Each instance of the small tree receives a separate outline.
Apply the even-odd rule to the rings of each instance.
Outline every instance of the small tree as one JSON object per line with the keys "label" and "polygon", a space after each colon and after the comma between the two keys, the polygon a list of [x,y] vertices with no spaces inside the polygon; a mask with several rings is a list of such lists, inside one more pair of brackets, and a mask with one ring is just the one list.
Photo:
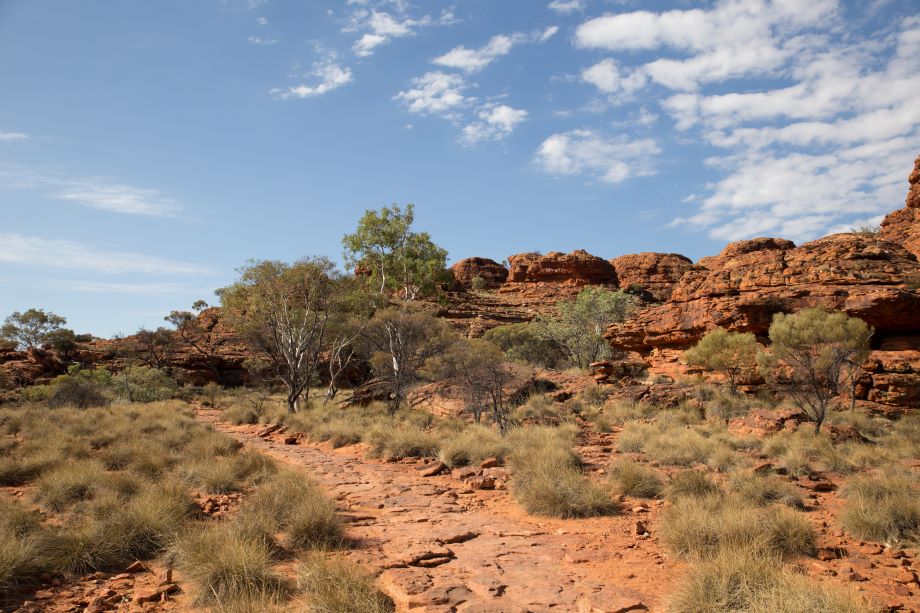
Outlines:
{"label": "small tree", "polygon": [[132,337],[129,349],[131,355],[146,365],[158,369],[166,369],[173,363],[177,343],[173,332],[165,327],[159,327],[154,330],[142,328]]}
{"label": "small tree", "polygon": [[362,355],[362,347],[361,338],[377,305],[378,297],[366,291],[366,286],[359,280],[353,277],[344,277],[338,280],[334,307],[329,327],[327,355],[328,359],[329,381],[326,396],[326,401],[332,400],[338,393],[343,375],[355,364]]}
{"label": "small tree", "polygon": [[756,370],[759,347],[753,334],[731,332],[722,328],[716,328],[706,333],[704,337],[692,348],[684,353],[684,359],[688,364],[719,372],[726,376],[732,395],[737,394],[737,383],[740,378]]}
{"label": "small tree", "polygon": [[543,368],[557,368],[565,362],[566,355],[557,344],[543,335],[539,325],[531,323],[518,323],[499,326],[485,332],[481,337],[502,349],[509,360],[524,363]]}
{"label": "small tree", "polygon": [[269,358],[273,371],[286,386],[288,412],[297,412],[302,398],[316,379],[316,371],[324,344],[331,312],[330,308],[337,274],[332,263],[326,258],[304,259],[292,265],[275,261],[254,262],[240,270],[240,279],[234,284],[218,291],[227,319],[231,326],[257,350],[265,353]]}
{"label": "small tree", "polygon": [[846,382],[854,380],[854,369],[859,369],[869,354],[869,343],[873,330],[863,321],[840,312],[829,312],[815,307],[792,314],[776,313],[769,329],[772,355],[761,358],[761,367],[774,383],[786,391],[789,396],[815,423],[815,432],[818,433],[830,407]]}
{"label": "small tree", "polygon": [[422,309],[403,305],[382,310],[375,314],[362,336],[372,349],[371,365],[378,376],[389,384],[390,390],[389,411],[392,415],[404,401],[411,386],[419,381],[424,376],[432,358],[441,354],[448,348],[455,338],[444,321],[436,318]]}
{"label": "small tree", "polygon": [[213,373],[218,383],[222,383],[222,373],[218,365],[219,350],[231,340],[228,335],[220,333],[216,328],[216,319],[209,326],[202,323],[201,312],[209,307],[204,300],[198,300],[191,306],[195,313],[179,310],[170,312],[164,319],[175,327],[180,342],[203,356],[208,367]]}
{"label": "small tree", "polygon": [[42,347],[48,340],[50,335],[59,330],[66,324],[66,319],[51,312],[33,308],[23,312],[15,312],[6,318],[3,325],[0,329],[0,338],[13,342],[21,349],[32,349]]}
{"label": "small tree", "polygon": [[510,425],[508,399],[506,389],[513,377],[513,373],[506,363],[503,353],[497,346],[481,339],[464,339],[452,345],[445,353],[442,359],[442,375],[461,389],[467,408],[473,413],[476,423],[480,422],[482,413],[488,408],[491,412],[493,422],[497,425],[501,434],[505,435]]}
{"label": "small tree", "polygon": [[573,365],[583,369],[588,367],[590,363],[609,356],[611,349],[603,334],[607,325],[624,321],[634,308],[636,298],[621,290],[615,292],[600,286],[592,286],[583,289],[573,301],[562,301],[556,305],[557,314],[550,316],[540,316],[535,320],[541,335],[557,344],[566,354]]}
{"label": "small tree", "polygon": [[428,233],[413,232],[411,228],[414,218],[414,207],[410,203],[404,210],[395,204],[390,207],[383,207],[380,211],[368,210],[360,220],[356,232],[343,237],[344,256],[347,267],[357,272],[364,272],[380,294],[389,292],[398,293],[404,301],[410,301],[421,295],[430,294],[445,271],[447,252],[433,243]]}

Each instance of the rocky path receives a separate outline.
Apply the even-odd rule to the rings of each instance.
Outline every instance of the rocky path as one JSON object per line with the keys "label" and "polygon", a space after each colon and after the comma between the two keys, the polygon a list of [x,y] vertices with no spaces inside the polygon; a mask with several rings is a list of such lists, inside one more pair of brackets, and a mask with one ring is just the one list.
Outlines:
{"label": "rocky path", "polygon": [[336,499],[349,522],[348,535],[358,543],[348,556],[382,571],[379,586],[396,601],[399,611],[428,612],[468,611],[476,613],[542,611],[614,612],[663,610],[664,589],[673,583],[676,568],[662,557],[655,536],[635,536],[637,520],[647,525],[660,509],[628,509],[619,517],[584,520],[548,520],[526,516],[504,490],[472,490],[459,471],[426,477],[417,462],[388,463],[365,459],[360,445],[338,449],[309,443],[285,444],[283,435],[258,436],[258,426],[233,426],[219,421],[220,411],[201,409],[199,419],[286,464],[305,469]]}

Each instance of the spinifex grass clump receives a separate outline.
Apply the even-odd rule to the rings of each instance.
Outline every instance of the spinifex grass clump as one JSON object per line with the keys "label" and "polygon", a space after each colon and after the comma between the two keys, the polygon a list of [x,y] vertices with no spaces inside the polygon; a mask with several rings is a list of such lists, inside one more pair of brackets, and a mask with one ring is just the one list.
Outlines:
{"label": "spinifex grass clump", "polygon": [[582,473],[578,459],[572,449],[575,432],[573,427],[556,428],[542,426],[517,429],[511,433],[511,446],[512,491],[515,497],[530,514],[564,518],[585,517],[613,514],[619,511],[619,506],[605,489],[592,481]]}

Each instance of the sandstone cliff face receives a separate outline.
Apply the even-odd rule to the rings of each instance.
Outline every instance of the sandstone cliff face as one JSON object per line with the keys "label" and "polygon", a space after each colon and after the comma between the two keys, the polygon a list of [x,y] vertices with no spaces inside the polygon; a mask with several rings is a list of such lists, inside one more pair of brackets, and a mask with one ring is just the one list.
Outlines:
{"label": "sandstone cliff face", "polygon": [[460,289],[470,289],[474,278],[479,277],[484,280],[486,288],[494,288],[504,283],[508,276],[508,269],[491,259],[479,257],[470,257],[457,262],[450,268],[456,284]]}
{"label": "sandstone cliff face", "polygon": [[615,270],[620,288],[627,288],[634,286],[641,286],[654,301],[662,302],[669,299],[673,288],[686,272],[694,268],[693,262],[688,258],[680,254],[658,253],[645,252],[643,253],[625,255],[609,261]]}
{"label": "sandstone cliff face", "polygon": [[890,213],[881,223],[881,234],[884,239],[902,244],[915,255],[920,256],[920,157],[917,157],[913,171],[909,177],[909,187],[905,208]]}
{"label": "sandstone cliff face", "polygon": [[[704,259],[703,265],[687,272],[674,287],[669,302],[642,310],[625,323],[609,326],[606,336],[614,346],[640,355],[661,372],[679,370],[679,352],[693,345],[709,330],[718,326],[741,332],[751,332],[764,339],[774,314],[816,306],[839,310],[863,319],[876,328],[874,342],[878,345],[920,331],[920,294],[909,289],[904,282],[905,278],[920,271],[916,256],[898,244],[859,234],[837,234],[795,247],[792,243],[778,239],[757,239],[729,244],[718,257]],[[920,390],[920,369],[914,372],[909,355],[907,360],[897,359],[899,376],[893,378],[883,363],[878,365],[878,376],[871,399],[897,404],[907,401]],[[889,388],[898,388],[882,393],[883,378]]]}

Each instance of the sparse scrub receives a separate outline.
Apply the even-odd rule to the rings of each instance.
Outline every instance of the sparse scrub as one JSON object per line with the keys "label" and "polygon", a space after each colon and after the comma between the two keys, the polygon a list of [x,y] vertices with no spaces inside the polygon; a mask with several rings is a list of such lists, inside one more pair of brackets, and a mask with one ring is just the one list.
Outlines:
{"label": "sparse scrub", "polygon": [[543,394],[536,394],[529,397],[528,401],[516,409],[513,414],[513,421],[517,423],[556,425],[567,422],[572,420],[574,416],[562,403],[558,403]]}
{"label": "sparse scrub", "polygon": [[576,456],[571,448],[574,431],[567,428],[553,428],[545,427],[522,428],[513,432],[511,464],[512,470],[512,492],[519,502],[530,514],[564,518],[585,517],[613,514],[619,511],[619,506],[605,489],[592,481],[582,473]]}
{"label": "sparse scrub", "polygon": [[306,558],[301,567],[300,583],[308,598],[310,613],[390,613],[395,610],[393,602],[376,588],[373,577],[354,564],[342,559],[328,559],[322,555],[314,554]]}
{"label": "sparse scrub", "polygon": [[762,476],[737,474],[730,481],[730,490],[742,499],[759,506],[765,506],[777,502],[784,504],[789,507],[801,510],[805,508],[799,489],[793,485],[774,476]]}
{"label": "sparse scrub", "polygon": [[507,455],[509,448],[507,441],[491,428],[481,425],[474,425],[464,429],[453,436],[446,438],[441,447],[438,456],[440,460],[450,467],[460,466],[477,463],[489,457],[503,458]]}
{"label": "sparse scrub", "polygon": [[386,459],[399,459],[409,457],[436,457],[440,446],[440,442],[434,433],[422,430],[409,424],[378,424],[367,435],[366,440],[371,446],[369,453],[370,457],[378,457]]}
{"label": "sparse scrub", "polygon": [[615,484],[616,490],[620,495],[641,498],[654,498],[662,492],[663,482],[657,471],[641,464],[627,460],[619,460],[610,467],[609,473]]}
{"label": "sparse scrub", "polygon": [[841,518],[844,528],[858,538],[875,541],[893,546],[903,543],[920,544],[920,485],[915,477],[901,470],[890,469],[879,474],[852,477],[844,487],[843,494],[846,499]]}
{"label": "sparse scrub", "polygon": [[176,544],[176,558],[179,567],[196,587],[197,601],[202,604],[219,604],[240,601],[251,601],[274,603],[283,599],[289,591],[289,587],[272,569],[272,555],[270,549],[261,541],[245,538],[234,530],[235,524],[215,525],[185,534]]}

